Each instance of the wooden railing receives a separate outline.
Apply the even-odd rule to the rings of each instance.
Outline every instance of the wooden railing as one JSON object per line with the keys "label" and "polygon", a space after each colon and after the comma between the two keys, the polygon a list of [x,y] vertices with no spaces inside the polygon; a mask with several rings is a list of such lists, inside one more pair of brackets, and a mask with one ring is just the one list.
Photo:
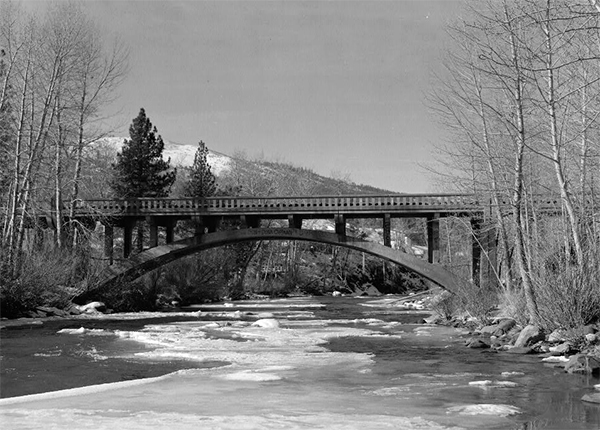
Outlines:
{"label": "wooden railing", "polygon": [[416,212],[424,210],[428,212],[439,210],[446,212],[481,211],[486,204],[481,204],[474,195],[460,194],[431,194],[427,195],[385,195],[290,197],[216,197],[196,199],[190,198],[143,198],[120,200],[90,200],[78,202],[75,213],[79,216],[102,214],[127,216],[132,215],[137,216],[159,214],[183,215],[188,214],[247,213],[268,213],[307,212],[311,213],[334,212]]}

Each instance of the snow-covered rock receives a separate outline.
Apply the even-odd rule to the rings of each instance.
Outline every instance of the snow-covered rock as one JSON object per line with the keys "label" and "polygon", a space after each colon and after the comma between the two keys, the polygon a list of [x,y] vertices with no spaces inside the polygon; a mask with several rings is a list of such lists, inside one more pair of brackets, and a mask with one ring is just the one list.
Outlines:
{"label": "snow-covered rock", "polygon": [[275,319],[270,318],[266,319],[260,319],[253,323],[252,326],[256,327],[267,328],[279,328],[280,326],[279,322]]}

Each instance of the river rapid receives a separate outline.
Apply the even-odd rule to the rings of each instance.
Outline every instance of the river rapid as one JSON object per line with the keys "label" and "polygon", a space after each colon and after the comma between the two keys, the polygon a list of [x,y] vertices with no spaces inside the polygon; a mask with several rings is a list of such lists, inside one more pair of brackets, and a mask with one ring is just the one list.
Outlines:
{"label": "river rapid", "polygon": [[589,376],[570,375],[537,357],[468,349],[464,346],[465,332],[454,328],[421,324],[425,313],[400,307],[399,297],[389,296],[382,298],[313,297],[201,305],[186,312],[108,315],[6,327],[1,330],[0,426],[7,429],[294,429],[600,429],[600,406],[580,401],[600,380]]}

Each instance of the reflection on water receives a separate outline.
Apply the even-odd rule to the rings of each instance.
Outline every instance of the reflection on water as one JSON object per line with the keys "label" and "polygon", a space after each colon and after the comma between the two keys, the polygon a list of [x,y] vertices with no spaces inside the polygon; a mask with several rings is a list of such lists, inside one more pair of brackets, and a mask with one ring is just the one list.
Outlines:
{"label": "reflection on water", "polygon": [[[87,409],[92,404],[115,411],[126,402],[128,411],[118,413],[121,425],[135,415],[139,429],[143,423],[160,427],[178,412],[179,428],[187,428],[187,415],[202,417],[207,428],[392,428],[422,428],[598,429],[600,425],[600,406],[581,402],[580,398],[600,382],[598,378],[570,375],[533,357],[467,349],[463,345],[460,331],[451,328],[420,325],[423,314],[393,308],[393,301],[343,298],[307,298],[196,307],[194,317],[181,315],[149,320],[112,321],[104,320],[51,322],[42,327],[2,330],[2,361],[1,396],[6,397],[160,375],[182,369],[193,369],[140,389],[129,388],[122,396],[90,394],[69,402],[71,408]],[[62,408],[60,398],[36,405],[40,421],[57,419],[59,412],[40,412],[42,408]],[[278,328],[263,328],[252,325],[259,318],[275,318]],[[32,418],[28,409],[14,409],[9,416]],[[65,424],[77,415],[60,414]],[[194,409],[181,400],[194,398]],[[189,429],[198,424],[191,419]],[[158,398],[147,394],[156,391]],[[106,429],[113,424],[105,420]]]}

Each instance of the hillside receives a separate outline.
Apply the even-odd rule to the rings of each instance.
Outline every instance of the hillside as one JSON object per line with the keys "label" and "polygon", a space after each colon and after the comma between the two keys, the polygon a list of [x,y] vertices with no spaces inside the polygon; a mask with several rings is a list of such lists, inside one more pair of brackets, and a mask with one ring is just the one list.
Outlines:
{"label": "hillside", "polygon": [[[336,195],[367,194],[391,194],[391,192],[366,185],[362,185],[340,179],[331,178],[320,175],[309,169],[282,162],[263,160],[253,160],[245,158],[234,157],[209,149],[208,161],[214,174],[221,180],[235,176],[242,182],[252,182],[252,178],[260,178],[264,181],[274,184],[289,184],[277,187],[277,195]],[[182,144],[165,140],[164,158],[170,158],[172,166],[190,167],[193,163],[197,145]],[[99,140],[93,146],[102,147],[116,154],[126,138],[120,137],[107,137]],[[242,186],[242,193],[246,195],[250,192]],[[257,194],[267,194],[269,190]]]}

